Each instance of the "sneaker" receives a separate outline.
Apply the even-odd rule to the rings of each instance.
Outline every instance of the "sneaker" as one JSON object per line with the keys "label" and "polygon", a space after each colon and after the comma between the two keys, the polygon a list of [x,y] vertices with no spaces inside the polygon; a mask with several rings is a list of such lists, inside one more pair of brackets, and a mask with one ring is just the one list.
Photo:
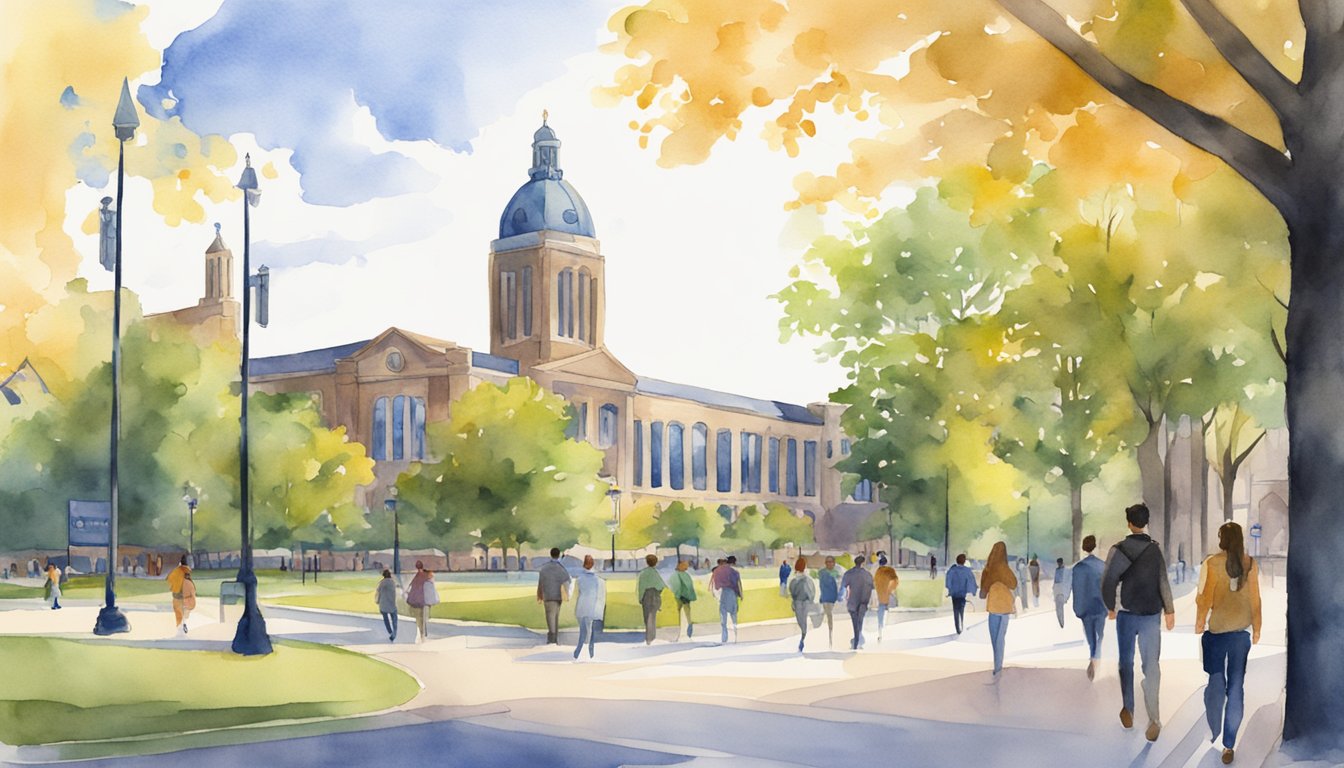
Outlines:
{"label": "sneaker", "polygon": [[1090,681],[1095,679],[1096,660],[1090,660],[1087,669],[1087,677]]}
{"label": "sneaker", "polygon": [[1148,741],[1152,742],[1157,740],[1161,731],[1161,725],[1155,721],[1151,721],[1146,730],[1145,735]]}
{"label": "sneaker", "polygon": [[1119,715],[1123,727],[1127,729],[1132,728],[1133,724],[1133,717],[1131,712],[1126,708],[1122,708]]}
{"label": "sneaker", "polygon": [[802,653],[804,649],[804,641],[800,640],[800,642],[798,648],[799,653]]}
{"label": "sneaker", "polygon": [[189,631],[188,625],[184,623],[182,626],[182,631],[184,635],[188,635]]}
{"label": "sneaker", "polygon": [[1226,765],[1231,764],[1234,759],[1234,749],[1228,748],[1223,750],[1221,757],[1221,762]]}

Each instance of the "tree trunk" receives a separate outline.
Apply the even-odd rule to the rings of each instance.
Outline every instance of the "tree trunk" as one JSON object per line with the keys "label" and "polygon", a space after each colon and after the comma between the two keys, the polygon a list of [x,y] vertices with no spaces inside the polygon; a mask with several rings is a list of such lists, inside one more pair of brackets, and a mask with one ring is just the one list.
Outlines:
{"label": "tree trunk", "polygon": [[1222,508],[1224,521],[1231,521],[1233,517],[1234,492],[1236,471],[1231,455],[1230,447],[1224,453],[1220,462],[1221,466]]}
{"label": "tree trunk", "polygon": [[[1339,191],[1337,142],[1317,141],[1304,147],[1300,136],[1290,138],[1295,164],[1304,168],[1295,190],[1300,207],[1289,220],[1291,254],[1291,298],[1287,328],[1286,408],[1290,443],[1289,462],[1290,530],[1287,564],[1288,582],[1286,698],[1284,736],[1287,748],[1319,754],[1344,746],[1344,670],[1339,639],[1344,628],[1344,585],[1335,566],[1344,551],[1344,532],[1339,509],[1344,472],[1344,444],[1341,440],[1344,393],[1344,348],[1338,336],[1344,321],[1344,205]],[[1325,126],[1318,127],[1321,135],[1333,132]]]}
{"label": "tree trunk", "polygon": [[1148,508],[1153,520],[1160,520],[1164,510],[1163,488],[1163,465],[1161,455],[1161,437],[1160,421],[1149,420],[1149,430],[1143,442],[1137,448],[1137,459],[1141,477],[1143,501]]}
{"label": "tree trunk", "polygon": [[1209,421],[1205,422],[1201,418],[1201,430],[1193,448],[1194,452],[1192,464],[1192,492],[1193,498],[1192,513],[1198,515],[1197,540],[1193,549],[1191,562],[1202,562],[1209,545],[1209,526],[1208,481],[1209,465],[1205,441]]}
{"label": "tree trunk", "polygon": [[1082,484],[1070,483],[1070,497],[1072,528],[1072,542],[1071,558],[1077,558],[1081,550],[1081,542],[1083,534]]}
{"label": "tree trunk", "polygon": [[1174,458],[1174,447],[1179,435],[1179,429],[1172,429],[1168,419],[1165,424],[1164,434],[1170,434],[1169,438],[1164,439],[1165,451],[1163,458],[1162,483],[1163,502],[1161,518],[1163,527],[1158,536],[1154,536],[1162,546],[1165,554],[1170,556],[1175,547],[1173,532],[1175,513],[1175,505],[1173,484]]}

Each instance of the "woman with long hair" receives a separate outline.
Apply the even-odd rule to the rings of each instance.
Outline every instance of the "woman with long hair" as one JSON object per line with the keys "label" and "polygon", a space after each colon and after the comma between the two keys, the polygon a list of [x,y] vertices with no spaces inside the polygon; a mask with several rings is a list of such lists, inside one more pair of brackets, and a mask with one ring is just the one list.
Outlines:
{"label": "woman with long hair", "polygon": [[1225,522],[1218,531],[1220,551],[1208,557],[1201,568],[1196,604],[1195,632],[1201,635],[1204,668],[1209,677],[1205,693],[1206,716],[1215,741],[1221,729],[1223,739],[1222,763],[1229,764],[1233,761],[1235,741],[1244,711],[1244,681],[1250,647],[1259,641],[1261,626],[1261,607],[1258,565],[1245,551],[1242,527],[1234,522]]}
{"label": "woman with long hair", "polygon": [[1008,563],[1006,545],[1002,540],[994,544],[982,572],[980,584],[980,597],[985,600],[989,631],[993,652],[994,666],[991,682],[997,683],[1002,670],[1008,620],[1015,611],[1014,593],[1018,586],[1018,580]]}
{"label": "woman with long hair", "polygon": [[801,632],[801,636],[798,648],[799,652],[803,652],[809,621],[816,603],[817,595],[817,588],[815,583],[807,573],[807,561],[805,557],[799,556],[793,567],[793,574],[786,584],[786,590],[791,599],[793,611]]}

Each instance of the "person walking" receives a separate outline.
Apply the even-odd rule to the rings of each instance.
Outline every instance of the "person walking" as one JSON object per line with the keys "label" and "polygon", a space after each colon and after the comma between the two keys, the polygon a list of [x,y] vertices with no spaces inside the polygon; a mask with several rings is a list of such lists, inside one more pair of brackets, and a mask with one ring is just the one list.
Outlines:
{"label": "person walking", "polygon": [[807,563],[806,559],[800,556],[796,561],[793,568],[793,575],[787,583],[788,594],[792,602],[793,612],[800,629],[801,635],[798,648],[799,652],[803,652],[809,622],[816,604],[817,594],[817,589],[816,585],[806,571]]}
{"label": "person walking", "polygon": [[187,629],[184,623],[184,603],[183,584],[191,570],[187,563],[187,555],[182,555],[177,566],[167,575],[166,580],[171,596],[172,605],[175,621],[175,632],[179,635],[187,635]]}
{"label": "person walking", "polygon": [[382,572],[382,577],[377,586],[375,596],[375,602],[382,618],[388,635],[389,642],[395,642],[398,626],[397,587],[389,570],[385,568]]}
{"label": "person walking", "polygon": [[782,560],[778,569],[779,587],[779,593],[781,597],[787,596],[787,582],[789,581],[792,570],[787,560]]}
{"label": "person walking", "polygon": [[945,576],[945,586],[952,603],[955,630],[958,635],[962,633],[964,626],[964,615],[967,596],[976,592],[977,587],[974,575],[970,568],[966,565],[966,555],[962,553],[957,555],[955,564],[947,569]]}
{"label": "person walking", "polygon": [[583,570],[575,581],[575,613],[579,628],[579,637],[573,656],[577,660],[585,643],[587,643],[589,658],[593,658],[596,636],[601,630],[604,620],[606,601],[606,582],[594,571],[595,561],[591,555],[586,555],[583,561]]}
{"label": "person walking", "polygon": [[1040,587],[1040,580],[1041,568],[1036,554],[1032,554],[1028,566],[1032,596],[1032,607],[1039,607]]}
{"label": "person walking", "polygon": [[930,554],[929,564],[930,578],[931,580],[936,579],[937,573],[937,563],[936,556]]}
{"label": "person walking", "polygon": [[715,592],[719,605],[721,624],[721,643],[728,643],[728,621],[732,618],[734,642],[736,641],[738,628],[738,608],[743,596],[743,592],[740,574],[732,566],[732,562],[735,558],[721,559],[711,576],[711,587]]}
{"label": "person walking", "polygon": [[1058,624],[1062,630],[1065,625],[1064,607],[1067,602],[1069,592],[1068,571],[1063,558],[1057,558],[1056,565],[1053,575],[1052,595],[1054,600]]}
{"label": "person walking", "polygon": [[882,639],[887,611],[897,605],[896,591],[899,584],[899,578],[894,568],[889,566],[887,558],[883,555],[879,555],[878,566],[874,574],[874,583],[878,602],[877,607],[878,641]]}
{"label": "person walking", "polygon": [[874,578],[863,566],[865,560],[864,556],[860,555],[855,558],[855,566],[846,571],[842,579],[841,588],[846,597],[846,604],[853,626],[853,638],[851,642],[851,650],[858,650],[864,643],[862,632],[864,619],[874,592]]}
{"label": "person walking", "polygon": [[561,549],[553,547],[550,551],[550,560],[538,570],[537,602],[543,604],[547,631],[546,644],[558,644],[558,620],[561,604],[568,599],[568,587],[571,577],[560,561]]}
{"label": "person walking", "polygon": [[638,576],[636,588],[636,593],[642,608],[645,628],[645,639],[646,645],[651,644],[656,638],[657,624],[657,614],[661,607],[662,597],[662,591],[667,589],[667,585],[655,567],[658,561],[657,555],[649,554],[646,558],[646,568],[642,570]]}
{"label": "person walking", "polygon": [[981,574],[980,597],[986,601],[985,609],[988,614],[988,625],[993,655],[993,670],[991,684],[999,681],[1003,666],[1007,628],[1010,618],[1015,612],[1014,592],[1019,588],[1019,580],[1008,564],[1005,541],[998,541],[993,546]]}
{"label": "person walking", "polygon": [[681,618],[684,613],[686,625],[686,637],[690,639],[693,635],[692,603],[697,599],[694,583],[688,571],[689,565],[688,561],[679,561],[668,581],[668,587],[677,603],[678,621],[679,628]]}
{"label": "person walking", "polygon": [[819,600],[828,630],[828,639],[831,647],[833,647],[833,611],[835,604],[839,601],[840,585],[843,579],[843,572],[838,568],[834,557],[828,555],[824,561],[824,568],[818,571]]}
{"label": "person walking", "polygon": [[416,572],[407,588],[405,598],[415,617],[417,628],[416,643],[423,643],[427,638],[428,623],[430,608],[437,600],[437,591],[433,584],[433,573],[424,567],[423,561],[415,561]]}
{"label": "person walking", "polygon": [[61,595],[61,589],[60,585],[61,575],[60,569],[53,563],[49,561],[45,570],[47,577],[47,598],[51,605],[51,610],[57,610],[61,609],[59,602]]}
{"label": "person walking", "polygon": [[1132,727],[1134,707],[1134,658],[1136,641],[1142,662],[1144,703],[1149,722],[1145,735],[1149,741],[1156,741],[1161,731],[1159,703],[1161,630],[1162,613],[1169,632],[1175,626],[1175,614],[1165,559],[1157,542],[1144,532],[1149,523],[1150,513],[1145,504],[1135,504],[1124,510],[1131,534],[1111,548],[1104,567],[1102,581],[1102,597],[1108,611],[1108,617],[1115,620],[1119,652],[1119,670],[1123,705],[1119,717],[1125,729]]}
{"label": "person walking", "polygon": [[1029,608],[1028,599],[1029,580],[1026,559],[1019,557],[1016,561],[1018,588],[1021,604],[1024,611]]}
{"label": "person walking", "polygon": [[183,582],[183,621],[182,626],[183,630],[183,634],[187,634],[188,620],[190,615],[196,606],[197,591],[192,574],[188,572]]}
{"label": "person walking", "polygon": [[1235,744],[1244,709],[1244,682],[1250,646],[1259,642],[1262,624],[1258,563],[1246,554],[1242,527],[1234,522],[1226,522],[1218,529],[1219,551],[1205,559],[1201,572],[1196,601],[1195,633],[1200,635],[1204,670],[1209,676],[1204,696],[1207,720],[1214,740],[1222,733],[1223,750],[1221,760],[1225,765],[1233,762]]}
{"label": "person walking", "polygon": [[1074,614],[1082,622],[1085,636],[1089,649],[1088,679],[1093,680],[1100,661],[1100,653],[1107,615],[1107,609],[1101,595],[1101,586],[1104,562],[1093,554],[1097,544],[1095,535],[1088,535],[1083,538],[1082,547],[1085,556],[1072,567],[1067,587],[1072,596]]}

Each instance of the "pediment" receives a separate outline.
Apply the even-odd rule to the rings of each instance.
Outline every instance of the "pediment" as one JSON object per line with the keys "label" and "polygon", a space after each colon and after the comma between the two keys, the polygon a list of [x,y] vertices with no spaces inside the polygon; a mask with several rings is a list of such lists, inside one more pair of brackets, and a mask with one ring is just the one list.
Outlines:
{"label": "pediment", "polygon": [[637,381],[637,376],[627,368],[604,346],[584,353],[543,364],[534,366],[534,370],[568,380],[599,380],[603,382],[619,384],[633,388]]}
{"label": "pediment", "polygon": [[[404,376],[421,374],[429,368],[443,368],[450,351],[460,349],[456,343],[406,331],[394,327],[386,330],[347,359],[355,363],[360,376]],[[400,356],[390,356],[394,349]]]}

